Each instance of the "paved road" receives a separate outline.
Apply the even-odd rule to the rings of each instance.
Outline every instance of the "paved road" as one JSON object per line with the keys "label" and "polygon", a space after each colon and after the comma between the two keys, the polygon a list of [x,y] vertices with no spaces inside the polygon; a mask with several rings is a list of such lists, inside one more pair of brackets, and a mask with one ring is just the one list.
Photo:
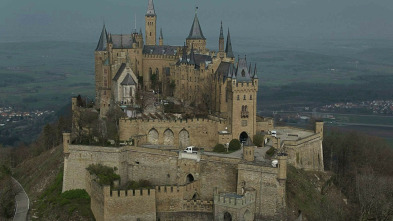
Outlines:
{"label": "paved road", "polygon": [[15,215],[13,219],[13,221],[26,221],[27,219],[27,215],[29,208],[29,199],[25,191],[19,182],[13,178],[14,186],[16,190],[16,194],[17,194],[15,198],[16,202],[16,208]]}

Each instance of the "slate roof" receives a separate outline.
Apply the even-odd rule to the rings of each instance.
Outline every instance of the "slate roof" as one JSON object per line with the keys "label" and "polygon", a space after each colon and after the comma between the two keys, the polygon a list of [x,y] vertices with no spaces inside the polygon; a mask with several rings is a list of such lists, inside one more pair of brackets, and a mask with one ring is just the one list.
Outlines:
{"label": "slate roof", "polygon": [[172,55],[172,56],[177,54],[177,52],[178,46],[173,46],[165,45],[161,46],[155,45],[145,45],[143,49],[143,54],[161,55]]}
{"label": "slate roof", "polygon": [[124,63],[122,63],[115,76],[113,79],[115,81],[117,81],[120,77],[122,73],[125,69],[126,68],[126,64]]}
{"label": "slate roof", "polygon": [[153,0],[149,0],[148,7],[146,14],[146,15],[150,16],[154,16],[156,15],[155,12]]}
{"label": "slate roof", "polygon": [[106,30],[105,25],[104,25],[101,33],[99,41],[96,48],[96,51],[105,51],[107,48],[108,35]]}
{"label": "slate roof", "polygon": [[135,81],[130,74],[127,74],[127,75],[122,82],[121,85],[136,85]]}
{"label": "slate roof", "polygon": [[188,37],[186,38],[189,39],[201,39],[205,40],[206,39],[203,34],[202,30],[200,26],[199,20],[197,16],[197,13],[195,13],[195,15],[193,23]]}
{"label": "slate roof", "polygon": [[225,51],[227,55],[227,57],[233,58],[235,57],[232,50],[232,47],[230,35],[229,28],[228,29],[228,33],[227,38],[226,47]]}
{"label": "slate roof", "polygon": [[239,82],[251,82],[252,80],[251,71],[247,66],[247,62],[246,58],[239,58],[237,67],[236,72],[236,80]]}
{"label": "slate roof", "polygon": [[248,137],[244,145],[245,146],[255,146],[251,140],[251,139],[252,138]]}
{"label": "slate roof", "polygon": [[131,34],[114,34],[110,36],[113,43],[113,48],[116,49],[121,49],[123,48],[128,49],[132,48],[133,39]]}
{"label": "slate roof", "polygon": [[227,62],[221,62],[219,66],[216,71],[216,74],[223,77],[223,81],[225,81],[227,78],[232,77],[232,76],[235,72],[235,68],[233,63]]}

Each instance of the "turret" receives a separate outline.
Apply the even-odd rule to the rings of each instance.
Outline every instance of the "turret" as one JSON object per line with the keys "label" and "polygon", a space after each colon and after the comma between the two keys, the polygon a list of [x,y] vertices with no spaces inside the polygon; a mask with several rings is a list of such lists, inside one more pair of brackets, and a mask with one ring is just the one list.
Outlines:
{"label": "turret", "polygon": [[63,133],[63,151],[65,154],[69,154],[70,153],[69,150],[69,145],[71,141],[71,134],[69,133]]}
{"label": "turret", "polygon": [[253,162],[255,158],[254,155],[254,151],[256,147],[251,140],[249,136],[246,142],[243,147],[243,159],[248,162]]}
{"label": "turret", "polygon": [[319,121],[315,122],[315,133],[317,134],[321,134],[322,138],[323,137],[324,129],[324,122],[322,121]]}
{"label": "turret", "polygon": [[147,14],[146,12],[145,19],[145,25],[146,45],[156,45],[156,23],[157,17],[155,12],[153,0],[149,0]]}
{"label": "turret", "polygon": [[200,52],[204,52],[206,49],[206,39],[203,34],[199,21],[197,14],[197,8],[196,8],[194,20],[189,34],[186,40],[186,41],[188,48],[191,48],[191,46],[195,47],[193,48]]}
{"label": "turret", "polygon": [[163,43],[164,37],[163,39],[162,27],[160,30],[159,43],[160,47],[161,46],[165,43]]}
{"label": "turret", "polygon": [[99,40],[98,45],[97,43],[96,51],[105,51],[107,50],[108,36],[105,25],[104,23],[103,27]]}
{"label": "turret", "polygon": [[76,109],[77,105],[77,97],[72,97],[72,111],[73,113]]}

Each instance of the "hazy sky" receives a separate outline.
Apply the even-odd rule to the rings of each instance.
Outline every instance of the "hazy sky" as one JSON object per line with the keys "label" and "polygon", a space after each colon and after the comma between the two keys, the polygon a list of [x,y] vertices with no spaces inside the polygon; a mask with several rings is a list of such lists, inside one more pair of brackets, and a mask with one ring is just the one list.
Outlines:
{"label": "hazy sky", "polygon": [[[250,39],[321,39],[364,38],[393,39],[393,0],[197,0],[155,0],[155,7],[158,18],[158,29],[162,26],[166,43],[181,44],[187,36],[194,16],[195,5],[199,6],[198,15],[204,33],[209,41],[214,41],[218,38],[220,21],[223,21],[225,29],[230,28],[232,36],[236,38],[250,37]],[[130,33],[134,25],[134,16],[137,15],[137,28],[144,27],[144,15],[146,11],[148,0],[0,0],[0,42],[21,41],[59,40],[64,41],[97,42],[104,19],[108,30],[112,33]]]}

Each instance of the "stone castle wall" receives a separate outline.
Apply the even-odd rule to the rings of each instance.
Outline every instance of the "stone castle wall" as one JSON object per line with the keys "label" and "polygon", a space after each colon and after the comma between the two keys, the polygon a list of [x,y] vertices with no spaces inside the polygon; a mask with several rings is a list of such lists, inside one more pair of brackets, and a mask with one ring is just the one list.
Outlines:
{"label": "stone castle wall", "polygon": [[[218,131],[224,130],[226,126],[226,121],[218,121],[207,119],[198,119],[176,120],[142,120],[140,119],[136,120],[122,119],[120,122],[120,140],[128,140],[136,135],[145,135],[144,139],[139,145],[148,143],[152,144],[165,145],[184,148],[186,146],[193,145],[203,147],[208,151],[212,150],[215,145],[219,142],[218,135]],[[151,136],[153,129],[157,135]],[[184,130],[185,137],[180,133]],[[170,133],[170,137],[166,135]]]}

